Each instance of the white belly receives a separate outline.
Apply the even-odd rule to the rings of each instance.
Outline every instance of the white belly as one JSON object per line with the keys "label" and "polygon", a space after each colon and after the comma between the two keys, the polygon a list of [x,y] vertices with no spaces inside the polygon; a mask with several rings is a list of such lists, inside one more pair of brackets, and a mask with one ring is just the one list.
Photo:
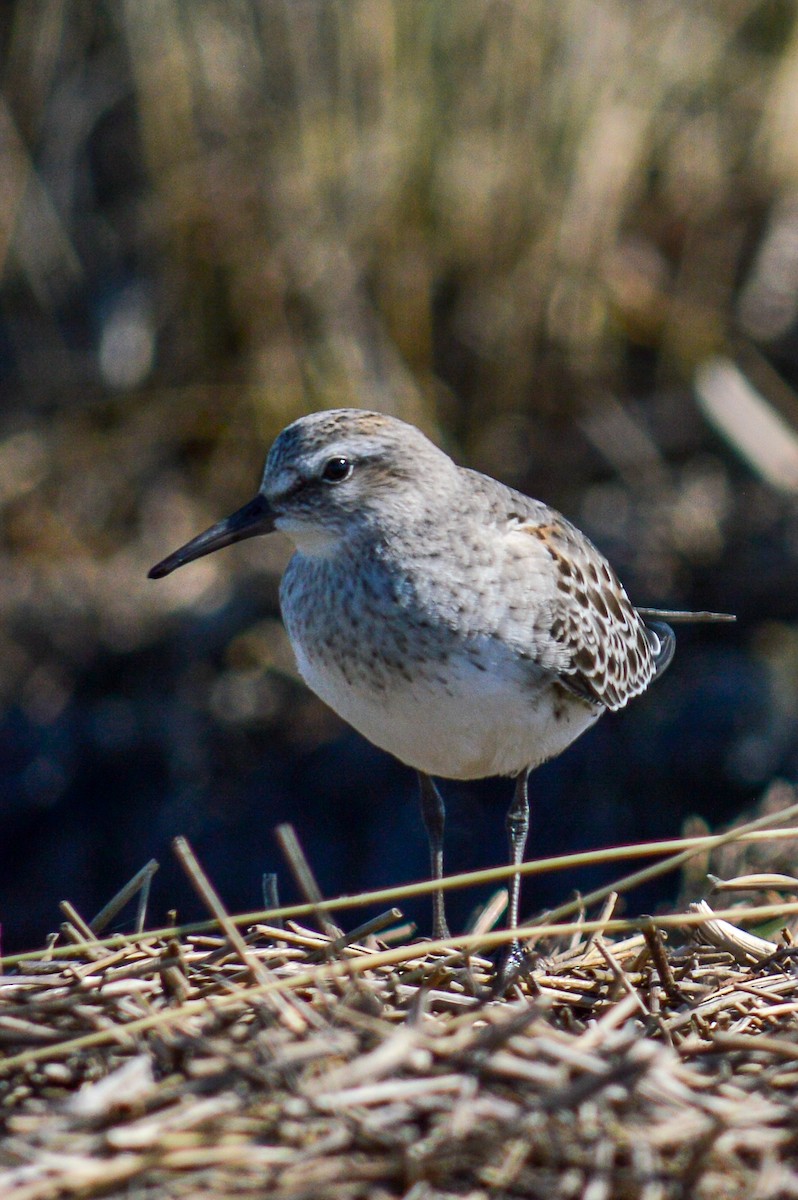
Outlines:
{"label": "white belly", "polygon": [[342,717],[369,740],[408,765],[426,773],[452,779],[473,779],[499,775],[513,775],[557,755],[597,720],[602,710],[584,703],[543,678],[533,683],[508,653],[505,661],[496,661],[495,647],[484,671],[465,658],[451,659],[445,667],[445,680],[416,672],[410,680],[400,677],[390,686],[371,688],[360,678],[350,682],[330,662],[308,657],[300,646],[295,646],[300,670],[308,685]]}

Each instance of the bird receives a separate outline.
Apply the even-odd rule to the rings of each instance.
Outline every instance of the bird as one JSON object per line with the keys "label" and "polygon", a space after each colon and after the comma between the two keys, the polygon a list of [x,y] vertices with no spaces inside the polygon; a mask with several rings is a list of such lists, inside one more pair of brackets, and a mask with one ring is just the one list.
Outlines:
{"label": "bird", "polygon": [[509,775],[515,782],[505,822],[512,868],[506,921],[510,931],[519,925],[520,875],[529,829],[528,777],[535,767],[561,753],[605,713],[622,709],[661,676],[672,660],[676,639],[668,620],[726,619],[726,615],[635,608],[611,565],[585,534],[553,508],[477,471],[460,466],[416,427],[390,415],[353,407],[312,412],[287,425],[272,444],[256,497],[160,561],[148,573],[155,580],[227,545],[280,530],[295,547],[280,583],[280,608],[300,673],[309,687],[357,732],[416,771],[433,881],[433,938],[449,937],[442,890],[445,806],[434,778],[469,780]]}

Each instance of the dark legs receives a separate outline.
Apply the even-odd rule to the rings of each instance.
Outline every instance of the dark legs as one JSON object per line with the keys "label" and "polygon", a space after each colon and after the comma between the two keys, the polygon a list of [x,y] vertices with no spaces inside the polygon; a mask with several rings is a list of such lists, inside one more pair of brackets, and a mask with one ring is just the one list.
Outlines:
{"label": "dark legs", "polygon": [[[513,799],[506,818],[506,825],[509,841],[511,864],[517,867],[522,863],[529,829],[528,777],[530,772],[526,770],[517,776]],[[507,920],[508,929],[514,929],[518,924],[521,880],[520,875],[514,874],[510,882],[510,890]],[[514,944],[516,952],[519,948]]]}
{"label": "dark legs", "polygon": [[[427,775],[419,771],[418,775],[422,816],[429,842],[432,878],[437,881],[441,880],[443,873],[443,841],[445,817],[444,802],[432,779]],[[450,936],[445,916],[443,892],[440,888],[433,893],[433,939],[446,938]]]}
{"label": "dark legs", "polygon": [[[421,811],[429,842],[432,878],[438,882],[443,876],[443,842],[445,818],[444,802],[432,779],[422,772],[418,772]],[[510,851],[510,863],[517,868],[523,860],[529,830],[528,771],[523,771],[517,778],[512,802],[507,814],[506,822]],[[433,937],[437,939],[450,936],[445,916],[443,890],[438,888],[433,894]],[[508,930],[518,926],[521,882],[520,875],[514,874],[510,882],[510,889],[507,920]],[[511,955],[517,958],[521,955],[518,943],[513,943]]]}

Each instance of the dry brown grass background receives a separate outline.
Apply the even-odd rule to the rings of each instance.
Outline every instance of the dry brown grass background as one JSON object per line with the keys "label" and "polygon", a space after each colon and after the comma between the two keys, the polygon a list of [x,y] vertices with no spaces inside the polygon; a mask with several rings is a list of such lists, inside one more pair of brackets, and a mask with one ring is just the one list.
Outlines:
{"label": "dry brown grass background", "polygon": [[[7,411],[0,477],[19,577],[7,588],[6,603],[45,604],[67,571],[75,608],[97,618],[106,637],[134,644],[151,637],[166,608],[198,600],[181,589],[149,588],[141,575],[155,552],[252,488],[266,443],[287,420],[314,407],[352,404],[382,408],[419,422],[473,464],[570,506],[592,508],[594,526],[613,542],[635,531],[628,557],[640,588],[663,596],[689,591],[691,570],[721,557],[734,509],[727,466],[712,455],[688,392],[696,366],[718,352],[767,353],[793,367],[797,158],[793,131],[798,55],[794,4],[741,0],[688,6],[663,0],[535,3],[409,0],[74,3],[25,1],[4,10],[1,236]],[[3,656],[6,695],[30,665],[17,649]],[[238,568],[227,559],[206,568],[205,590]]]}

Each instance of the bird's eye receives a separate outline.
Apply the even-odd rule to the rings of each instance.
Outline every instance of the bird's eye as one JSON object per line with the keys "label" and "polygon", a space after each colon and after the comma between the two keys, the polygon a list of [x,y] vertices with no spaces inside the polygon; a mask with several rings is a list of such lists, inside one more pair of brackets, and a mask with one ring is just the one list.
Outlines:
{"label": "bird's eye", "polygon": [[325,482],[332,483],[338,483],[348,478],[352,471],[352,464],[346,457],[336,457],[329,460],[325,465],[320,476]]}

